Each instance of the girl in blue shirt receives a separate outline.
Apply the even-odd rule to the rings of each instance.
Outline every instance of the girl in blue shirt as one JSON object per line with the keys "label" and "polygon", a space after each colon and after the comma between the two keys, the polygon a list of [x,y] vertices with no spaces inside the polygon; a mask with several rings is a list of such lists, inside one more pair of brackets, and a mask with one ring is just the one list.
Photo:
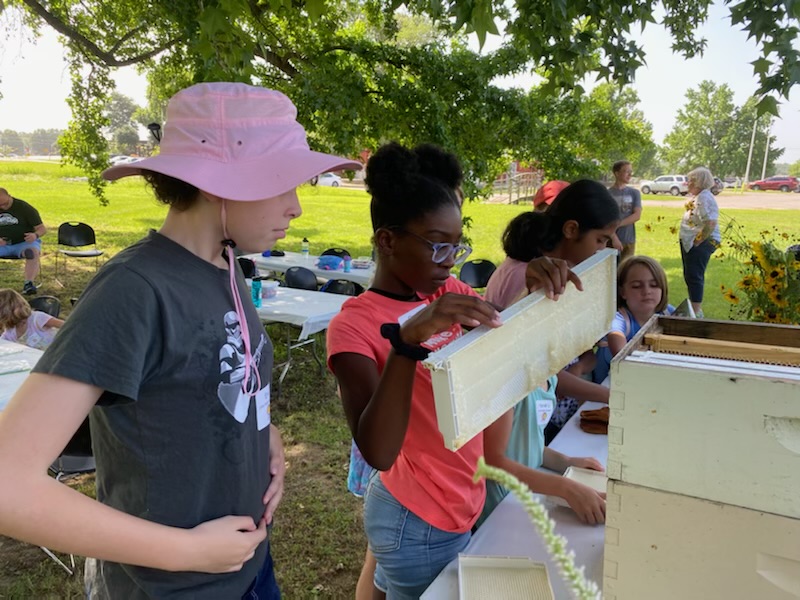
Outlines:
{"label": "girl in blue shirt", "polygon": [[612,323],[612,327],[604,343],[598,349],[596,366],[594,372],[594,381],[602,383],[608,375],[611,360],[654,314],[672,314],[674,307],[668,304],[668,286],[666,273],[663,268],[655,259],[645,256],[634,256],[625,260],[619,265],[617,278],[618,286],[618,310]]}

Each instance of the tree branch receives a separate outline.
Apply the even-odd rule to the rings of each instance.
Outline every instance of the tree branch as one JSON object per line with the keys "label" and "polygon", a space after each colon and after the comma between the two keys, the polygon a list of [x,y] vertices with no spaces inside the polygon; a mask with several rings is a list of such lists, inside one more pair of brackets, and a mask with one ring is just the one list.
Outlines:
{"label": "tree branch", "polygon": [[77,30],[73,28],[56,16],[47,11],[37,0],[23,0],[24,4],[33,12],[59,33],[67,37],[88,53],[109,67],[120,67],[129,66],[150,59],[181,41],[181,37],[173,38],[162,45],[147,52],[123,59],[116,58],[112,52],[117,49],[121,43],[137,33],[136,29],[125,35],[113,48],[111,52],[104,51]]}

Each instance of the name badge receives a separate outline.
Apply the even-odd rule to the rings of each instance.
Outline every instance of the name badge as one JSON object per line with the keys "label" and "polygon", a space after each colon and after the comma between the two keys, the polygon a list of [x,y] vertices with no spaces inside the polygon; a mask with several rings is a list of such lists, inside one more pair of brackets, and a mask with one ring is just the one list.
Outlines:
{"label": "name badge", "polygon": [[537,422],[540,427],[546,426],[551,419],[554,411],[555,403],[551,400],[536,400],[536,408]]}

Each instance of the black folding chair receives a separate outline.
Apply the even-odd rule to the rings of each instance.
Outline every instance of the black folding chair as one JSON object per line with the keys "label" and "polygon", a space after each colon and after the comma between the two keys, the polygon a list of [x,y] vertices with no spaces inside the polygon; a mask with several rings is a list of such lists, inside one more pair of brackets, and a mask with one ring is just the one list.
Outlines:
{"label": "black folding chair", "polygon": [[356,296],[364,292],[364,288],[360,285],[352,281],[341,279],[333,279],[326,282],[320,289],[321,292],[353,296]]}
{"label": "black folding chair", "polygon": [[473,288],[485,288],[491,276],[496,269],[496,267],[491,261],[482,259],[465,262],[459,274],[459,279],[468,285]]}
{"label": "black folding chair", "polygon": [[336,256],[343,259],[347,256],[351,256],[348,250],[341,248],[330,248],[321,253],[321,256],[331,255]]}
{"label": "black folding chair", "polygon": [[246,279],[251,279],[255,277],[258,273],[257,268],[255,262],[251,259],[243,257],[238,257],[237,259],[240,266]]}
{"label": "black folding chair", "polygon": [[46,313],[53,317],[58,318],[59,314],[60,314],[61,304],[59,299],[53,296],[40,296],[28,301],[32,309],[38,311]]}
{"label": "black folding chair", "polygon": [[[65,273],[66,271],[66,258],[75,258],[79,259],[90,258],[95,258],[95,269],[99,267],[99,257],[103,255],[104,251],[97,249],[94,229],[87,224],[80,222],[65,222],[60,225],[58,231],[58,249],[56,254],[55,269],[55,276],[58,280],[58,273],[59,257],[63,258]],[[90,246],[93,248],[84,249]]]}
{"label": "black folding chair", "polygon": [[294,266],[286,270],[284,279],[287,287],[298,289],[303,289],[315,291],[317,290],[317,279],[315,274],[310,270],[304,267]]}

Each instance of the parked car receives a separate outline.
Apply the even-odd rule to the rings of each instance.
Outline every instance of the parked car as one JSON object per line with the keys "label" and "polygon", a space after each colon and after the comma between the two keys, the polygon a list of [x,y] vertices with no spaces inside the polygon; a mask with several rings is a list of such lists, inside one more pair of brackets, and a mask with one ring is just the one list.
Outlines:
{"label": "parked car", "polygon": [[135,157],[123,155],[118,155],[110,158],[109,163],[112,165],[128,164],[140,160],[140,157]]}
{"label": "parked car", "polygon": [[797,177],[789,176],[774,176],[761,180],[751,182],[748,187],[753,190],[779,190],[783,192],[789,192],[797,188],[800,182]]}
{"label": "parked car", "polygon": [[686,176],[682,175],[669,175],[657,177],[654,181],[643,181],[640,186],[640,190],[644,194],[670,193],[674,196],[681,195],[686,195],[688,192],[688,181]]}
{"label": "parked car", "polygon": [[726,188],[736,188],[741,186],[741,179],[736,177],[727,177],[723,179],[725,189]]}
{"label": "parked car", "polygon": [[328,172],[319,175],[317,185],[324,186],[339,187],[341,184],[342,178],[337,175],[333,173]]}

